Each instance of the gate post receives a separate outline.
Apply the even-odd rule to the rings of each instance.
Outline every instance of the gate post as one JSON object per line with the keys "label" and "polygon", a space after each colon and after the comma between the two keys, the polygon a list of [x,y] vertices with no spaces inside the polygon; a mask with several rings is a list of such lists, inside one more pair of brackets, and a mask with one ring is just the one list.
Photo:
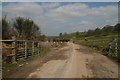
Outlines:
{"label": "gate post", "polygon": [[12,41],[13,39],[12,46],[12,63],[15,64],[16,62],[16,36],[12,36]]}
{"label": "gate post", "polygon": [[109,44],[109,56],[111,56],[111,51],[112,47],[111,46],[111,41]]}
{"label": "gate post", "polygon": [[27,58],[27,40],[25,40],[25,58]]}
{"label": "gate post", "polygon": [[117,52],[118,48],[117,49],[118,46],[116,41],[115,46],[115,54],[117,57],[118,50]]}
{"label": "gate post", "polygon": [[34,40],[32,43],[32,54],[34,54]]}
{"label": "gate post", "polygon": [[38,55],[39,53],[39,45],[40,45],[38,40]]}

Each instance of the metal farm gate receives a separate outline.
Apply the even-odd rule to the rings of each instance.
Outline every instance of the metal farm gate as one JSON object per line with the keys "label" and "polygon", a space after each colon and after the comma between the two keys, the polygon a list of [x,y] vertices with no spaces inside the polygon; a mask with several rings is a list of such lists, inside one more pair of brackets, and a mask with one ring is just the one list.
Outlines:
{"label": "metal farm gate", "polygon": [[16,59],[17,61],[23,58],[27,58],[32,55],[37,54],[39,54],[40,50],[40,45],[39,41],[35,41],[25,40],[17,40],[16,43],[16,51],[17,49],[16,54]]}
{"label": "metal farm gate", "polygon": [[16,61],[18,61],[24,58],[26,59],[27,58],[30,56],[34,55],[35,54],[39,54],[40,52],[40,42],[39,41],[25,40],[17,40],[16,37],[12,37],[12,39],[10,40],[1,40],[0,42],[2,42],[2,48],[1,46],[2,50],[2,61],[12,63],[16,63]]}

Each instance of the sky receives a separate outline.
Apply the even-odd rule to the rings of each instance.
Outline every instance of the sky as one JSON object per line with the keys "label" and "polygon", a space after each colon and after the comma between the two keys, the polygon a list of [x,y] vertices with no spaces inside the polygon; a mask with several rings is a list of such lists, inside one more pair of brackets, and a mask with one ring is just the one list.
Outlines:
{"label": "sky", "polygon": [[7,15],[7,18],[10,20],[14,18],[19,16],[24,17],[26,17],[31,19],[35,21],[35,23],[39,25],[41,29],[42,33],[48,36],[55,36],[60,34],[58,33],[65,33],[65,32],[69,33],[78,31],[83,32],[81,31],[86,31],[89,29],[94,29],[97,27],[101,28],[106,25],[115,25],[118,21],[118,6],[117,2],[8,2],[6,1],[6,2],[2,2],[2,15]]}
{"label": "sky", "polygon": [[119,2],[119,0],[0,0],[3,2]]}

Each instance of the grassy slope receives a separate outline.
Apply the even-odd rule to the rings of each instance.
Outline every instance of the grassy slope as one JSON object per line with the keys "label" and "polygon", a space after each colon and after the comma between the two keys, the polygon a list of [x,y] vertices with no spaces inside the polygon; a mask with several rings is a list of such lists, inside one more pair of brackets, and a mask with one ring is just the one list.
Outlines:
{"label": "grassy slope", "polygon": [[[91,47],[94,46],[92,47],[97,46],[99,47],[102,46],[100,47],[108,45],[111,40],[117,36],[113,35],[115,36],[110,35],[108,36],[104,36],[96,37],[94,36],[88,37],[84,37],[80,39],[77,39],[77,43],[85,46],[89,46]],[[85,38],[89,41],[84,41]],[[82,40],[83,40],[83,41],[82,42]]]}
{"label": "grassy slope", "polygon": [[[105,49],[109,48],[109,44],[111,40],[112,42],[114,38],[118,38],[118,35],[116,34],[110,34],[106,36],[93,36],[85,37],[86,33],[85,32],[81,32],[79,36],[79,37],[76,38],[75,35],[75,33],[68,34],[66,37],[68,37],[74,40],[75,43],[78,44],[85,46],[86,46],[96,49],[98,51],[100,51],[105,55],[115,60],[118,60],[118,57],[113,56],[115,55],[110,56],[108,55],[109,53],[108,54],[109,51]],[[87,41],[84,40],[87,39]]]}
{"label": "grassy slope", "polygon": [[[93,36],[85,37],[86,33],[85,32],[81,32],[79,36],[79,37],[76,38],[75,35],[76,37],[75,33],[68,34],[68,35],[63,37],[68,38],[75,40],[75,43],[86,46],[91,47],[103,47],[108,46],[109,42],[115,38],[119,37],[118,36],[114,34],[111,34],[107,36]],[[84,40],[87,39],[87,41]]]}

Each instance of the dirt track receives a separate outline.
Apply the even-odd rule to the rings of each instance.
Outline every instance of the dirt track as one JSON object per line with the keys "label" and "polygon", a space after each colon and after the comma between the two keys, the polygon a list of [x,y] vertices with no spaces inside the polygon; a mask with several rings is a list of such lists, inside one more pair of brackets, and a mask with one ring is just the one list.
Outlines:
{"label": "dirt track", "polygon": [[88,48],[78,45],[74,44],[70,42],[65,47],[52,51],[46,55],[42,58],[38,58],[32,61],[28,62],[28,64],[24,64],[24,66],[22,67],[17,67],[9,77],[14,77],[18,78],[19,77],[36,78],[118,78],[118,66],[117,64],[106,57],[100,54],[88,49]]}

